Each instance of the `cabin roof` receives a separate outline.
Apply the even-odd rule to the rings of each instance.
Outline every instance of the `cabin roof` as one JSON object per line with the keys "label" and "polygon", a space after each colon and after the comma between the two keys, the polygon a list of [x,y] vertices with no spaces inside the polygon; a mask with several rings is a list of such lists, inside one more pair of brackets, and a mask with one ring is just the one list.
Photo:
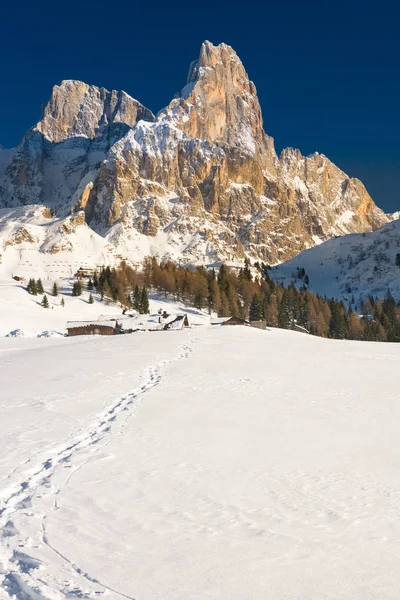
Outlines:
{"label": "cabin roof", "polygon": [[67,329],[83,327],[91,327],[89,326],[98,327],[110,327],[115,328],[116,324],[117,323],[113,320],[105,321],[87,320],[89,321],[69,321],[65,324]]}

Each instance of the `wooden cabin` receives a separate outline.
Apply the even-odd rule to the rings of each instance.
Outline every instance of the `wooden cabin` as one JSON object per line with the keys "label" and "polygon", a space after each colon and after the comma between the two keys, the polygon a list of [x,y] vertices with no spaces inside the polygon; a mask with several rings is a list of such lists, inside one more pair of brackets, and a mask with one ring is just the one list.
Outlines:
{"label": "wooden cabin", "polygon": [[115,335],[120,333],[120,327],[117,321],[113,321],[85,321],[67,322],[66,327],[67,332],[67,336],[90,335]]}
{"label": "wooden cabin", "polygon": [[234,316],[233,316],[223,322],[221,326],[232,326],[239,325],[246,326],[250,326],[250,322],[247,320]]}
{"label": "wooden cabin", "polygon": [[168,315],[168,317],[173,317],[164,325],[163,330],[180,330],[184,328],[189,326],[189,324],[188,317],[186,313],[182,314],[174,315]]}
{"label": "wooden cabin", "polygon": [[76,279],[89,278],[93,276],[94,274],[94,269],[92,268],[88,268],[80,267],[77,271],[74,276]]}

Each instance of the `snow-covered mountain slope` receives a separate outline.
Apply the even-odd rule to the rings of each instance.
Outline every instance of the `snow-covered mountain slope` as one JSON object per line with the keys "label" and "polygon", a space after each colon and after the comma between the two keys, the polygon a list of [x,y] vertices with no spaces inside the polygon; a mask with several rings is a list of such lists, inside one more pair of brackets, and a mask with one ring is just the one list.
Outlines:
{"label": "snow-covered mountain slope", "polygon": [[400,433],[400,405],[397,398],[400,345],[327,340],[289,331],[262,331],[244,327],[206,327],[193,330],[92,338],[34,339],[0,339],[0,436],[4,450],[0,455],[0,579],[1,598],[53,600],[88,598],[159,600],[269,600],[383,600],[397,598],[400,581],[398,559],[400,548],[400,468],[397,456]]}
{"label": "snow-covered mountain slope", "polygon": [[[55,272],[42,279],[44,289],[49,301],[49,309],[44,309],[41,305],[42,296],[33,296],[27,292],[26,287],[27,282],[18,282],[8,279],[0,281],[0,337],[4,336],[29,338],[34,337],[61,336],[65,334],[67,321],[95,321],[109,317],[117,317],[123,322],[121,306],[108,300],[100,301],[99,295],[93,292],[93,304],[88,302],[90,293],[85,285],[81,296],[77,297],[72,296],[72,289],[73,279],[59,278]],[[165,311],[169,314],[187,313],[190,324],[194,326],[210,324],[210,315],[207,313],[170,298],[166,298],[157,294],[150,294],[149,300],[150,310],[150,315],[135,315],[126,322],[131,324],[134,329],[142,319],[146,322],[149,329],[152,322],[158,323],[159,310]],[[59,296],[53,297],[52,291],[54,282],[58,285]]]}
{"label": "snow-covered mountain slope", "polygon": [[19,208],[0,210],[0,278],[12,275],[24,276],[65,277],[72,275],[80,266],[95,267],[99,265],[117,265],[123,257],[117,253],[116,248],[92,230],[85,222],[84,213],[80,212],[68,217],[60,218],[50,216],[50,211],[44,207],[35,205]]}
{"label": "snow-covered mountain slope", "polygon": [[[271,278],[288,286],[293,281],[299,288],[309,281],[307,288],[319,294],[346,300],[356,306],[360,307],[361,302],[368,294],[382,299],[389,289],[396,299],[400,299],[400,219],[387,224],[378,230],[373,232],[361,234],[352,234],[335,238],[303,252],[292,259],[275,267],[271,271]],[[396,263],[396,254],[399,254],[398,265]]]}
{"label": "snow-covered mountain slope", "polygon": [[298,150],[286,149],[279,158],[275,152],[273,139],[265,133],[256,91],[235,51],[224,43],[217,46],[205,41],[198,59],[191,64],[186,86],[157,117],[124,92],[111,92],[76,81],[65,81],[55,87],[39,123],[25,135],[0,181],[0,205],[11,206],[39,203],[56,209],[58,216],[65,217],[75,210],[84,209],[88,225],[137,261],[146,253],[198,263],[242,258],[246,255],[272,264],[290,258],[301,251],[335,235],[373,230],[391,220],[375,204],[360,181],[350,178],[320,153],[304,158]]}

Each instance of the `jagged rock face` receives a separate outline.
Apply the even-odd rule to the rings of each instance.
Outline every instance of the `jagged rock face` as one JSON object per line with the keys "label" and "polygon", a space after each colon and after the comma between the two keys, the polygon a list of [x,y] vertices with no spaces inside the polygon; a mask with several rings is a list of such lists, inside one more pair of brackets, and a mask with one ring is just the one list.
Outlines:
{"label": "jagged rock face", "polygon": [[306,222],[313,218],[314,225],[313,232],[325,239],[334,235],[339,235],[351,232],[361,232],[376,229],[386,223],[389,219],[375,204],[362,183],[358,180],[349,177],[328,159],[323,155],[316,153],[308,157],[303,157],[298,150],[287,149],[282,152],[278,174],[278,179],[294,192],[294,197],[303,218]]}
{"label": "jagged rock face", "polygon": [[56,204],[59,214],[83,209],[90,225],[135,260],[148,253],[196,262],[241,258],[244,254],[273,263],[288,259],[304,249],[332,236],[375,229],[390,220],[376,206],[361,183],[347,176],[323,155],[304,157],[297,151],[287,148],[278,159],[272,139],[263,130],[261,111],[255,88],[235,52],[224,43],[217,47],[206,41],[202,46],[199,59],[191,64],[187,83],[180,93],[157,117],[123,92],[111,92],[78,82],[64,82],[55,89],[38,126],[26,135],[5,173],[0,189],[3,205],[25,204],[31,201]]}
{"label": "jagged rock face", "polygon": [[223,43],[216,47],[206,41],[201,48],[199,59],[191,64],[186,86],[182,89],[179,97],[173,100],[163,112],[176,122],[177,127],[186,132],[190,137],[203,139],[215,144],[233,146],[255,157],[260,158],[262,163],[268,166],[271,172],[275,171],[276,156],[272,139],[266,135],[263,129],[261,109],[254,83],[250,81],[240,60],[232,48]]}
{"label": "jagged rock face", "polygon": [[10,207],[38,203],[49,205],[56,208],[59,214],[67,215],[75,201],[78,200],[89,182],[97,177],[97,173],[111,146],[122,137],[141,119],[154,120],[154,114],[124,92],[109,91],[77,81],[63,81],[60,86],[55,86],[49,102],[44,109],[41,121],[24,136],[4,174],[3,179],[0,183],[0,196],[3,206]]}
{"label": "jagged rock face", "polygon": [[133,126],[141,119],[154,120],[154,115],[137,101],[124,92],[110,91],[94,86],[90,86],[80,81],[68,80],[62,82],[60,86],[54,86],[50,100],[44,109],[42,118],[36,129],[43,134],[49,141],[57,143],[72,137],[82,137],[92,139],[101,133],[103,138],[106,128],[116,128],[120,125],[126,125],[125,131]]}

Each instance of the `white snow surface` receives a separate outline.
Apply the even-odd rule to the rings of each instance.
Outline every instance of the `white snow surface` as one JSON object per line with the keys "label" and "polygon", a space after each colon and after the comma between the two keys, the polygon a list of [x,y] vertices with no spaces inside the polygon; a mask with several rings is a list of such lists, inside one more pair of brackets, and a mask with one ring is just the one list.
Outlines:
{"label": "white snow surface", "polygon": [[143,333],[122,336],[48,339],[0,338],[0,377],[2,382],[0,433],[3,451],[0,456],[0,598],[61,599],[78,597],[141,600],[238,600],[293,599],[346,600],[397,599],[400,582],[400,464],[397,458],[400,435],[398,380],[399,345],[326,340],[283,330],[262,331],[246,327],[205,327],[180,331]]}

